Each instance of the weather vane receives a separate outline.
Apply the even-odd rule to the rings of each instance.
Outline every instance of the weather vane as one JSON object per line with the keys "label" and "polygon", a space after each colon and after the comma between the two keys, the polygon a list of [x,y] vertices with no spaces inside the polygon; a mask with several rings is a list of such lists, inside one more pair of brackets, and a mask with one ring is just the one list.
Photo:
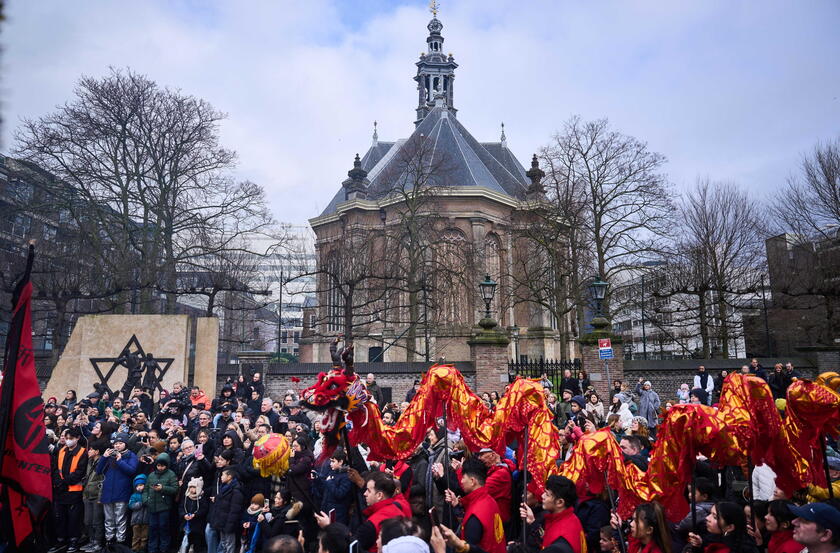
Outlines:
{"label": "weather vane", "polygon": [[430,0],[429,4],[429,8],[434,17],[436,17],[439,9],[439,6],[437,0]]}

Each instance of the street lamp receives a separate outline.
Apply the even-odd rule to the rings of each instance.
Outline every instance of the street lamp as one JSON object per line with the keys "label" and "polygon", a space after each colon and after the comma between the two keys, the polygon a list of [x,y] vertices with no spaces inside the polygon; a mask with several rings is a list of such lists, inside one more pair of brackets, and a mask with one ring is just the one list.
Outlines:
{"label": "street lamp", "polygon": [[596,316],[602,316],[602,303],[606,295],[609,284],[601,279],[599,274],[591,284],[590,283],[589,290],[591,295],[596,301]]}
{"label": "street lamp", "polygon": [[491,316],[490,307],[494,297],[497,284],[494,280],[492,280],[489,274],[486,274],[485,280],[479,283],[480,292],[485,303],[485,318],[489,319]]}

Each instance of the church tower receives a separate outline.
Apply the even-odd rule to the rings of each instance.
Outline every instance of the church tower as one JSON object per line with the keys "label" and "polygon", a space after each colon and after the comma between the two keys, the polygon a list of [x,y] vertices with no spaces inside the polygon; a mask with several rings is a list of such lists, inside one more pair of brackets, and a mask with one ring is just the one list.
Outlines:
{"label": "church tower", "polygon": [[443,25],[437,18],[437,3],[433,0],[431,6],[433,17],[427,26],[430,33],[426,40],[428,50],[420,55],[420,60],[416,62],[417,74],[413,79],[417,82],[418,98],[416,126],[426,117],[437,99],[443,99],[452,115],[457,114],[453,102],[453,91],[454,71],[458,66],[451,54],[447,55],[443,53],[443,45],[444,39],[441,34]]}

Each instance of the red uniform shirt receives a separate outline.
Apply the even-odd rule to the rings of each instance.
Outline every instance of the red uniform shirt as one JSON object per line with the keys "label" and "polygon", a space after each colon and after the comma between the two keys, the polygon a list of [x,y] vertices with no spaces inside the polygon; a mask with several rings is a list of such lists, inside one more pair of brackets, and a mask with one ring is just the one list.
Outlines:
{"label": "red uniform shirt", "polygon": [[585,535],[580,521],[574,513],[574,508],[570,507],[558,513],[546,513],[544,519],[545,529],[543,539],[542,548],[544,549],[550,545],[560,537],[565,538],[575,553],[586,553],[587,549]]}
{"label": "red uniform shirt", "polygon": [[[367,507],[363,512],[368,521],[372,523],[378,536],[381,530],[382,522],[388,519],[398,517],[405,518],[403,509],[399,503],[393,499],[386,499]],[[376,545],[375,543],[370,551],[376,551]]]}
{"label": "red uniform shirt", "polygon": [[512,489],[512,476],[509,461],[505,459],[499,464],[489,468],[485,485],[489,493],[496,501],[499,508],[499,512],[503,522],[507,522],[510,518],[511,511]]}
{"label": "red uniform shirt", "polygon": [[487,488],[483,486],[461,498],[461,502],[465,509],[461,535],[464,539],[464,530],[471,516],[475,516],[482,526],[483,531],[481,540],[477,545],[488,553],[505,553],[506,549],[503,524],[496,501],[491,497]]}

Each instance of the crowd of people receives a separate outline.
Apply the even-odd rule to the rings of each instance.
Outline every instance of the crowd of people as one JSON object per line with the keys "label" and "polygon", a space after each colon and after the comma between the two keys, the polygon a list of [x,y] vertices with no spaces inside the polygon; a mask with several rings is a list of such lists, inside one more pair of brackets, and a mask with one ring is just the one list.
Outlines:
{"label": "crowd of people", "polygon": [[[659,503],[641,504],[629,520],[620,520],[608,490],[598,494],[579,494],[574,482],[562,476],[550,476],[541,493],[517,469],[511,447],[503,453],[486,448],[471,452],[456,432],[437,420],[408,460],[380,463],[367,460],[364,444],[350,452],[340,448],[327,452],[316,414],[302,409],[294,390],[276,398],[270,397],[259,372],[226,384],[215,397],[177,383],[155,403],[149,389],[136,388],[120,396],[100,387],[81,398],[71,389],[62,401],[50,397],[45,404],[45,422],[52,445],[54,498],[49,529],[53,552],[97,552],[119,544],[136,552],[160,553],[179,552],[390,553],[568,553],[629,551],[633,553],[724,552],[815,553],[840,551],[840,506],[840,466],[836,443],[828,445],[831,489],[810,486],[789,497],[774,485],[775,473],[763,464],[752,474],[752,501],[748,501],[750,485],[740,467],[719,467],[698,457],[693,487],[685,491],[696,499],[695,513],[682,520],[667,520]],[[641,379],[632,386],[617,380],[603,401],[584,374],[567,372],[559,382],[541,378],[561,439],[561,464],[583,434],[608,426],[618,442],[625,461],[646,470],[663,412],[676,403],[714,404],[726,374],[713,376],[700,366],[691,385],[683,385],[663,401],[648,380]],[[263,477],[253,464],[253,444],[268,433],[284,434],[291,445],[290,470],[282,477]],[[784,390],[798,375],[790,364],[765,372],[756,361],[741,370],[766,378],[783,412]],[[419,386],[418,380],[402,404],[386,403],[373,374],[365,382],[386,424],[396,424]],[[501,395],[488,392],[481,399],[493,410]]]}

